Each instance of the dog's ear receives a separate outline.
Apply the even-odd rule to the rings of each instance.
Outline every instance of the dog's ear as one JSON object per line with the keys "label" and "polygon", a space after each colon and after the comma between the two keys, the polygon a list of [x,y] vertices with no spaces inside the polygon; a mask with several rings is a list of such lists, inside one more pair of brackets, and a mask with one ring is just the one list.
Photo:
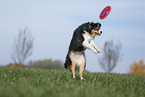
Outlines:
{"label": "dog's ear", "polygon": [[88,23],[89,29],[91,29],[92,28],[94,23],[92,22],[90,23]]}
{"label": "dog's ear", "polygon": [[97,23],[98,27],[101,28],[101,24],[99,23]]}
{"label": "dog's ear", "polygon": [[88,23],[89,28],[90,30],[92,26]]}
{"label": "dog's ear", "polygon": [[99,22],[99,26],[101,29],[101,24]]}

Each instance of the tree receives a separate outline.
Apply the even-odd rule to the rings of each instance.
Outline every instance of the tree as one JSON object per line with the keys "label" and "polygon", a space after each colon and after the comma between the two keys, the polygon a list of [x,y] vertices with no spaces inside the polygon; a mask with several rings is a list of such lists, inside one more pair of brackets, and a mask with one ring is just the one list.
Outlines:
{"label": "tree", "polygon": [[114,44],[113,40],[109,41],[106,41],[104,45],[103,56],[97,60],[99,60],[99,63],[104,71],[107,72],[111,72],[116,66],[120,59],[122,55],[121,53],[121,49],[122,47],[120,42],[117,42],[117,44]]}
{"label": "tree", "polygon": [[145,74],[145,65],[143,60],[138,61],[140,62],[134,62],[130,67],[129,73],[138,74]]}
{"label": "tree", "polygon": [[15,38],[13,49],[13,51],[11,57],[11,58],[14,62],[15,63],[20,64],[24,64],[24,62],[28,57],[32,55],[33,42],[34,38],[32,36],[31,32],[27,30],[26,26],[24,29],[25,30],[20,30],[19,29],[17,38]]}

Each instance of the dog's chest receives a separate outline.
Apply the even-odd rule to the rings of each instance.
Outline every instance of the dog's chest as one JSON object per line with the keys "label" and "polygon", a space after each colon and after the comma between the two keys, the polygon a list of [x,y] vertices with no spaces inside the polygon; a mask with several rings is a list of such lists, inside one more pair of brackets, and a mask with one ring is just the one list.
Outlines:
{"label": "dog's chest", "polygon": [[90,43],[93,39],[94,41],[95,36],[92,35],[92,37],[90,34],[86,33],[84,35],[83,33],[84,40],[89,42]]}

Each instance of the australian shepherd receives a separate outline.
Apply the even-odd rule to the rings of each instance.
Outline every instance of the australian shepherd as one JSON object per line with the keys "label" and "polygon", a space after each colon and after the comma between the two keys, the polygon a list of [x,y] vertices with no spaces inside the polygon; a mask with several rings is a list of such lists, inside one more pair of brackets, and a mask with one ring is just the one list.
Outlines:
{"label": "australian shepherd", "polygon": [[102,33],[102,31],[100,31],[101,25],[100,23],[96,23],[90,22],[92,23],[87,22],[89,23],[85,23],[80,26],[75,30],[69,47],[69,51],[68,51],[64,65],[66,69],[70,69],[72,72],[73,78],[75,78],[75,66],[78,66],[79,70],[79,75],[81,80],[83,80],[82,73],[84,70],[86,62],[86,60],[84,52],[87,48],[88,49],[92,50],[95,54],[100,53],[100,50],[99,49],[94,42],[94,39],[96,35],[100,36]]}

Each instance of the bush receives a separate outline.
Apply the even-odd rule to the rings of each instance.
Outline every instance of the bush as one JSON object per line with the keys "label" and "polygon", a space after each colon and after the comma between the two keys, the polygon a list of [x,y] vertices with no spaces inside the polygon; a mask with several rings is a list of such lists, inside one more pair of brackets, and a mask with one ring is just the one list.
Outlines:
{"label": "bush", "polygon": [[33,63],[31,63],[33,64],[28,66],[31,68],[35,68],[48,69],[63,69],[63,67],[62,63],[58,60],[53,61],[50,59],[46,59],[44,60],[40,60],[36,61]]}
{"label": "bush", "polygon": [[11,63],[5,67],[8,68],[27,68],[27,66],[24,66],[26,65],[19,63],[21,64],[14,63],[16,64],[11,64]]}
{"label": "bush", "polygon": [[0,68],[3,68],[3,66],[0,66]]}
{"label": "bush", "polygon": [[145,74],[145,65],[143,60],[138,61],[140,62],[135,62],[130,66],[130,70],[129,73],[138,74]]}

